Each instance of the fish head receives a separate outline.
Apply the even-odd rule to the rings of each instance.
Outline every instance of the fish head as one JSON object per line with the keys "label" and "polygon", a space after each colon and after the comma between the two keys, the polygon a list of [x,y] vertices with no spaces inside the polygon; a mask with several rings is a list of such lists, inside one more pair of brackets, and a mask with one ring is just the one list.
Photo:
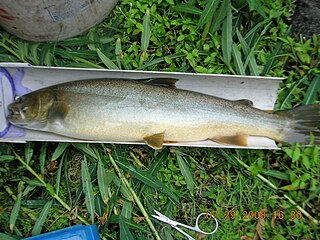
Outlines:
{"label": "fish head", "polygon": [[47,115],[48,117],[49,110],[55,100],[54,95],[47,91],[35,91],[17,98],[15,101],[8,105],[8,114],[7,118],[10,123],[19,127],[27,128],[31,129],[40,130],[45,128],[47,124],[48,120]]}

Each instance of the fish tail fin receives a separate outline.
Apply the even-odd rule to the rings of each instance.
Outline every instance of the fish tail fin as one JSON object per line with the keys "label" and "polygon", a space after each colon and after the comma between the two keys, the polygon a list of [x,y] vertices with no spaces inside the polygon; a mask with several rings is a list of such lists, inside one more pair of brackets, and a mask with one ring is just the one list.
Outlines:
{"label": "fish tail fin", "polygon": [[320,132],[319,128],[320,120],[320,104],[316,104],[312,105],[306,105],[300,106],[291,110],[278,111],[274,113],[283,116],[285,116],[291,119],[291,123],[289,128],[285,128],[283,131],[283,136],[280,140],[291,144],[295,143],[299,143],[305,145],[312,144],[320,146]]}

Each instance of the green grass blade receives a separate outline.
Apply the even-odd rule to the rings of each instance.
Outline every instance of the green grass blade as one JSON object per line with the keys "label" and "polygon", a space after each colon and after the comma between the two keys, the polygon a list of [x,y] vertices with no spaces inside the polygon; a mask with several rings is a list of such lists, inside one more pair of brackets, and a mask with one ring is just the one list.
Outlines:
{"label": "green grass blade", "polygon": [[314,103],[317,99],[317,95],[320,94],[320,76],[315,76],[308,88],[303,100],[303,104],[305,104],[305,105]]}
{"label": "green grass blade", "polygon": [[41,174],[44,174],[45,170],[46,158],[48,143],[47,142],[43,142],[41,146],[39,159],[40,169]]}
{"label": "green grass blade", "polygon": [[[80,200],[83,195],[83,185],[81,181],[79,185],[80,186],[78,186],[74,200],[74,206],[76,206]],[[92,176],[93,178],[96,173],[95,169],[96,167],[93,163],[92,166],[90,166],[89,170],[91,178]]]}
{"label": "green grass blade", "polygon": [[120,215],[119,217],[120,233],[120,239],[133,240],[134,240],[132,233],[131,233],[128,225],[125,221],[123,216]]}
{"label": "green grass blade", "polygon": [[14,205],[12,210],[11,213],[10,217],[9,222],[10,231],[13,232],[14,227],[19,214],[19,212],[21,208],[22,192],[19,192],[17,196],[17,198]]}
{"label": "green grass blade", "polygon": [[280,110],[283,110],[288,108],[288,105],[290,109],[291,107],[291,103],[290,101],[292,97],[293,93],[298,86],[304,81],[305,81],[305,77],[302,77],[292,88],[283,101],[280,106]]}
{"label": "green grass blade", "polygon": [[122,69],[121,64],[121,55],[122,53],[121,40],[119,37],[116,42],[115,49],[116,60],[118,65],[119,69]]}
{"label": "green grass blade", "polygon": [[266,23],[264,22],[260,22],[258,23],[246,33],[247,34],[243,37],[245,41],[246,41],[249,48],[252,48],[254,43],[254,40],[257,34],[258,29],[263,25]]}
{"label": "green grass blade", "polygon": [[99,216],[103,216],[105,208],[104,203],[100,195],[97,194],[94,199],[95,207],[95,211]]}
{"label": "green grass blade", "polygon": [[34,151],[34,142],[29,142],[26,144],[25,151],[25,160],[27,164],[29,164],[32,158]]}
{"label": "green grass blade", "polygon": [[120,178],[115,175],[113,177],[113,181],[116,186],[120,187],[120,191],[123,196],[128,200],[130,201],[134,201],[134,199],[131,193],[126,185],[122,184],[121,180],[120,179]]}
{"label": "green grass blade", "polygon": [[143,29],[141,37],[141,48],[142,52],[140,58],[139,67],[141,67],[143,63],[147,58],[147,52],[151,35],[151,31],[150,16],[150,11],[149,7],[146,11],[146,13],[143,20]]}
{"label": "green grass blade", "polygon": [[287,181],[291,180],[290,179],[289,175],[286,174],[286,173],[276,170],[269,170],[264,172],[265,175],[273,177],[279,179]]}
{"label": "green grass blade", "polygon": [[65,151],[63,155],[62,154],[62,159],[60,161],[57,173],[56,180],[56,185],[55,183],[56,190],[56,194],[59,195],[60,184],[61,180],[62,167],[65,160]]}
{"label": "green grass blade", "polygon": [[127,201],[125,201],[122,205],[122,209],[121,214],[124,218],[129,219],[131,219],[132,215],[131,213],[132,213],[133,206],[131,202]]}
{"label": "green grass blade", "polygon": [[241,54],[241,53],[238,48],[236,44],[234,42],[232,45],[232,53],[234,61],[234,62],[237,72],[238,75],[245,75],[246,73],[245,74],[245,69],[242,61]]}
{"label": "green grass blade", "polygon": [[41,232],[43,226],[51,209],[53,202],[53,200],[51,200],[47,202],[42,209],[39,216],[38,217],[34,226],[32,230],[32,236],[39,235]]}
{"label": "green grass blade", "polygon": [[212,23],[210,28],[209,31],[212,35],[213,34],[217,31],[218,31],[220,27],[223,20],[227,14],[228,8],[228,1],[230,0],[222,0],[221,4],[215,15],[213,17]]}
{"label": "green grass blade", "polygon": [[85,154],[95,159],[98,159],[99,157],[95,151],[94,151],[90,145],[91,144],[79,143],[75,143],[71,145],[73,145],[73,146],[81,151]]}
{"label": "green grass blade", "polygon": [[73,199],[72,198],[70,186],[69,181],[68,175],[69,177],[68,170],[69,170],[68,168],[68,164],[67,160],[68,161],[66,157],[64,161],[64,167],[63,165],[64,171],[64,181],[66,185],[69,201],[69,206],[72,206],[73,202],[72,201]]}
{"label": "green grass blade", "polygon": [[207,3],[205,8],[201,15],[201,16],[198,23],[198,27],[201,27],[212,19],[215,14],[217,8],[219,3],[219,0],[209,0]]}
{"label": "green grass blade", "polygon": [[151,33],[150,15],[150,9],[147,9],[143,21],[143,29],[141,37],[141,48],[143,52],[147,51],[149,44]]}
{"label": "green grass blade", "polygon": [[102,198],[104,202],[107,202],[108,198],[108,189],[109,187],[107,179],[106,171],[103,164],[102,160],[99,158],[98,160],[97,175],[99,190]]}
{"label": "green grass blade", "polygon": [[247,0],[247,1],[249,5],[250,11],[254,10],[258,12],[262,17],[266,18],[266,16],[261,4],[260,0]]}
{"label": "green grass blade", "polygon": [[150,234],[150,233],[144,226],[137,224],[132,220],[127,219],[120,215],[115,215],[111,215],[109,222],[109,223],[114,224],[119,224],[119,222],[120,216],[121,216],[126,223],[130,229],[139,230],[137,231],[142,231],[144,233]]}
{"label": "green grass blade", "polygon": [[112,60],[108,58],[105,54],[102,53],[100,49],[97,49],[97,52],[98,56],[104,65],[109,69],[114,69],[119,70],[118,66],[115,65]]}
{"label": "green grass blade", "polygon": [[149,167],[148,169],[148,173],[154,176],[156,176],[156,175],[162,166],[163,163],[168,159],[169,153],[169,149],[167,148],[163,148],[160,153],[156,156],[153,162]]}
{"label": "green grass blade", "polygon": [[178,53],[174,53],[176,54],[169,55],[165,57],[157,58],[145,64],[138,68],[139,69],[144,69],[151,66],[158,64],[165,61],[165,58],[172,59],[183,57],[187,56],[185,55],[187,54]]}
{"label": "green grass blade", "polygon": [[[249,46],[242,36],[238,29],[237,30],[237,35],[244,53],[247,58],[246,62],[248,62],[250,71],[250,75],[257,76],[259,75],[259,72],[257,64],[255,58],[253,54],[254,53],[250,51]],[[246,69],[246,66],[244,66],[244,69]]]}
{"label": "green grass blade", "polygon": [[90,174],[86,158],[84,158],[81,165],[81,173],[82,179],[83,191],[85,195],[86,204],[88,211],[90,215],[91,223],[94,223],[94,215],[95,211],[94,202],[94,197],[93,188],[92,186]]}
{"label": "green grass blade", "polygon": [[232,48],[232,13],[230,0],[227,0],[228,2],[227,6],[228,5],[226,17],[225,21],[223,22],[222,33],[222,50],[224,61],[226,64],[226,65],[230,67],[231,58]]}
{"label": "green grass blade", "polygon": [[187,187],[190,190],[188,191],[193,191],[195,186],[196,186],[195,180],[184,158],[178,154],[176,155],[177,159],[177,160],[181,173],[186,181]]}
{"label": "green grass blade", "polygon": [[152,175],[151,175],[147,172],[133,166],[125,162],[118,160],[115,156],[115,160],[119,167],[129,172],[133,176],[145,184],[162,192],[170,197],[175,201],[178,202],[179,200],[178,196],[174,194],[171,190],[156,178]]}
{"label": "green grass blade", "polygon": [[53,160],[57,160],[65,151],[70,144],[68,143],[59,143],[53,154],[51,159]]}
{"label": "green grass blade", "polygon": [[[272,52],[263,70],[262,71],[261,75],[263,76],[269,73],[269,72],[274,65],[274,63],[282,48],[283,44],[282,40],[281,42],[280,40],[275,48]],[[283,38],[287,38],[291,30],[291,27],[289,27],[284,36],[283,37]]]}
{"label": "green grass blade", "polygon": [[184,4],[179,4],[173,7],[175,8],[172,8],[176,11],[184,13],[188,13],[196,15],[201,15],[202,13],[202,11],[198,8],[190,4],[186,3]]}
{"label": "green grass blade", "polygon": [[17,240],[18,238],[10,236],[6,234],[2,233],[0,233],[0,240]]}

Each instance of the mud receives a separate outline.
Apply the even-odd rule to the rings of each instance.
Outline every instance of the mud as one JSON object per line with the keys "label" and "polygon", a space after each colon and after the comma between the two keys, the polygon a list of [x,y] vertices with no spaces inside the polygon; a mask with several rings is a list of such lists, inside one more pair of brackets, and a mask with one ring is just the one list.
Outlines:
{"label": "mud", "polygon": [[302,34],[304,36],[308,38],[314,34],[320,34],[320,0],[297,0],[296,3],[296,7],[295,12],[292,18],[292,33],[298,34]]}

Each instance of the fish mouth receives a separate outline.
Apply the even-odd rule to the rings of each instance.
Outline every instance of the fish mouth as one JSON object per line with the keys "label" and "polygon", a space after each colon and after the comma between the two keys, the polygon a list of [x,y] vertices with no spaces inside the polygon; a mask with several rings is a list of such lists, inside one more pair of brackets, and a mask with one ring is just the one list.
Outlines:
{"label": "fish mouth", "polygon": [[12,108],[9,104],[8,111],[7,120],[12,124],[19,126],[25,126],[28,124],[22,121],[26,120],[25,119],[25,116],[22,110],[20,109],[16,109]]}

